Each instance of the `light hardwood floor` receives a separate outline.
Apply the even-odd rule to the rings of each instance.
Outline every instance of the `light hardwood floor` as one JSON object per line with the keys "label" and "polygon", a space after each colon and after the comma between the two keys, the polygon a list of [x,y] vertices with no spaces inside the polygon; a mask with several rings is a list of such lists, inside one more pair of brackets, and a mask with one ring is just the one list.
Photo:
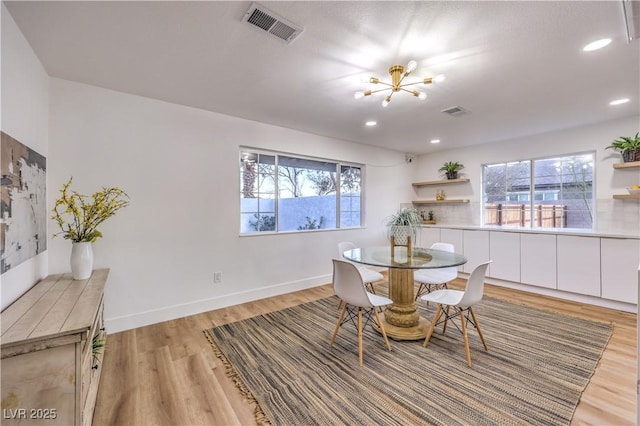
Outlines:
{"label": "light hardwood floor", "polygon": [[[222,309],[110,335],[108,337],[96,409],[93,421],[93,425],[255,425],[253,406],[236,388],[234,384],[226,375],[223,366],[215,356],[203,334],[204,329],[262,314],[332,295],[333,291],[330,285],[320,287]],[[484,288],[487,295],[583,318],[614,323],[614,331],[597,369],[583,395],[573,418],[572,425],[633,425],[636,419],[636,315],[522,292],[489,285]],[[457,280],[452,287],[464,286],[464,280]]]}

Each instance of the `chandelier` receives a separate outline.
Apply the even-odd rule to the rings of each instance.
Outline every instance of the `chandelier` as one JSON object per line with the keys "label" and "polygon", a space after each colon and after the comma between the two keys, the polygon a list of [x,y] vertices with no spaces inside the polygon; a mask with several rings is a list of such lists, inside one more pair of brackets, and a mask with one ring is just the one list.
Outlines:
{"label": "chandelier", "polygon": [[369,96],[375,93],[389,90],[390,92],[381,103],[384,108],[390,103],[392,97],[395,92],[403,91],[411,94],[421,100],[426,99],[427,94],[418,90],[407,89],[406,87],[418,84],[430,84],[434,82],[439,82],[445,79],[445,75],[440,75],[434,78],[425,78],[421,80],[409,83],[403,83],[405,77],[409,76],[411,72],[415,70],[417,66],[416,61],[412,60],[407,64],[406,68],[401,65],[394,65],[389,68],[389,73],[393,79],[391,83],[381,81],[376,77],[370,77],[369,82],[373,84],[379,84],[387,87],[375,90],[358,91],[354,94],[354,98],[359,99],[365,96]]}

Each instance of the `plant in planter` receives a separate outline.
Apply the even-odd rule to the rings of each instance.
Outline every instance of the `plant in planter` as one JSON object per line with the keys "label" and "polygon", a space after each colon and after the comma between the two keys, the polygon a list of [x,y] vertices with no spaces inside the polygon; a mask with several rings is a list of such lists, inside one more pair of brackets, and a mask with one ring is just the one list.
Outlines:
{"label": "plant in planter", "polygon": [[92,368],[97,369],[99,364],[100,356],[103,352],[105,348],[106,344],[106,340],[101,332],[95,335],[92,340]]}
{"label": "plant in planter", "polygon": [[640,133],[636,133],[636,135],[631,137],[622,136],[611,143],[611,145],[607,146],[606,149],[613,149],[621,153],[624,162],[640,161]]}
{"label": "plant in planter", "polygon": [[432,210],[428,211],[425,216],[424,214],[423,216],[423,223],[426,224],[436,224],[435,215],[434,211]]}
{"label": "plant in planter", "polygon": [[449,161],[444,163],[442,167],[437,171],[444,172],[448,180],[454,179],[458,179],[458,171],[464,168],[464,165],[458,162]]}
{"label": "plant in planter", "polygon": [[411,237],[412,240],[415,241],[419,229],[422,223],[422,219],[418,211],[412,208],[403,208],[388,218],[386,225],[388,229],[388,237],[394,236],[396,244],[401,245],[407,244],[407,237]]}

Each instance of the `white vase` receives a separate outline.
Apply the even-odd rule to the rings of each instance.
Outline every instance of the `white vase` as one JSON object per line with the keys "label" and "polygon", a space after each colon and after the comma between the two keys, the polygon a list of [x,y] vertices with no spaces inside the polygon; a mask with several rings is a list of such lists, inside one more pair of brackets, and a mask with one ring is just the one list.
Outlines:
{"label": "white vase", "polygon": [[80,279],[86,279],[90,277],[93,269],[93,258],[92,243],[88,242],[73,242],[70,263],[73,279],[79,280]]}

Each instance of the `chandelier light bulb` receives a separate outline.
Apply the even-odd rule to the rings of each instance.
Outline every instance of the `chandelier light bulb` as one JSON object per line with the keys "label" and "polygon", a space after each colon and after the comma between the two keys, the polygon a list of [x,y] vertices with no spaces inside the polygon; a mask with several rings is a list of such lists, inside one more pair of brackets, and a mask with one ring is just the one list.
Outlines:
{"label": "chandelier light bulb", "polygon": [[390,96],[386,97],[382,102],[382,107],[387,107],[390,102]]}
{"label": "chandelier light bulb", "polygon": [[433,78],[433,81],[438,83],[442,82],[446,80],[446,76],[443,74],[441,74]]}
{"label": "chandelier light bulb", "polygon": [[355,92],[353,96],[354,96],[355,99],[360,99],[364,97],[364,92],[360,91],[356,92]]}
{"label": "chandelier light bulb", "polygon": [[420,92],[418,96],[418,99],[423,100],[425,100],[427,97],[427,93],[425,92]]}
{"label": "chandelier light bulb", "polygon": [[416,61],[412,60],[408,62],[406,69],[406,74],[408,74],[415,70],[417,67],[417,65]]}

